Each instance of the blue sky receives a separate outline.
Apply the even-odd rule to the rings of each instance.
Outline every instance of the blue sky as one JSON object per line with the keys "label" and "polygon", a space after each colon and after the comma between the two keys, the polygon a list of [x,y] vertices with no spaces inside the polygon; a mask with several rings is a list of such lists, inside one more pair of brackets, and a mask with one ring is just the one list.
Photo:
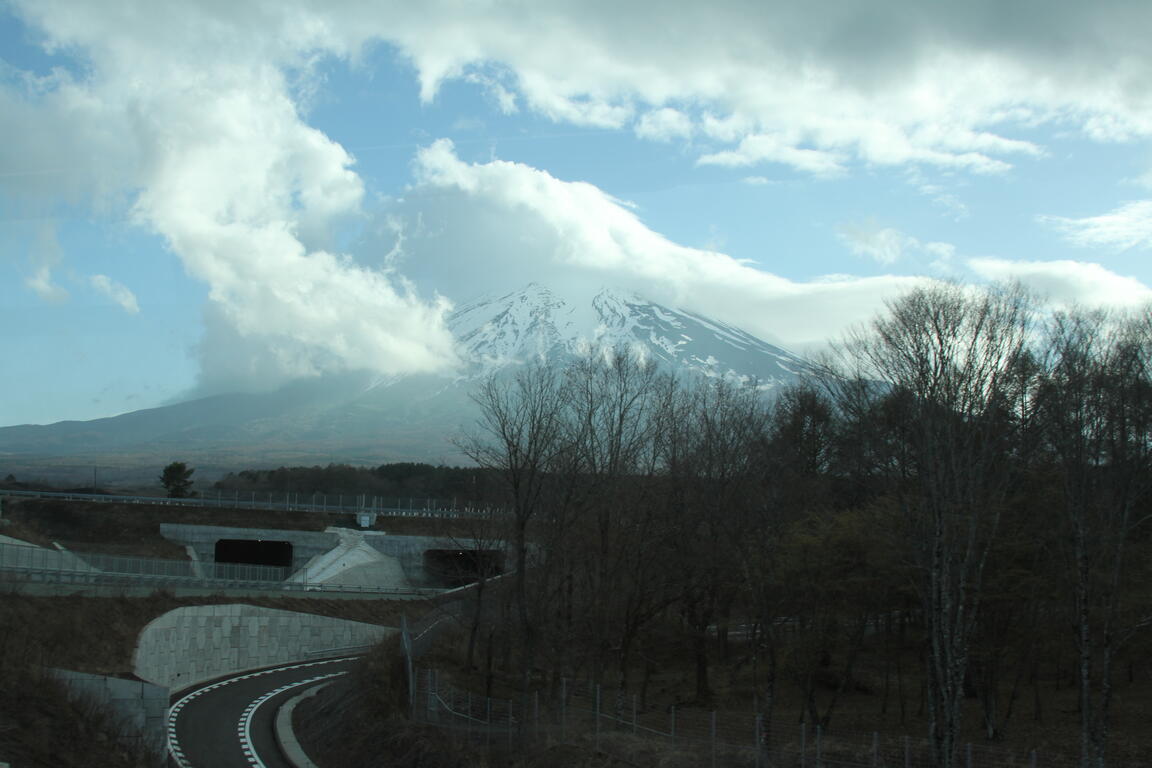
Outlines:
{"label": "blue sky", "polygon": [[0,0],[0,337],[5,359],[0,385],[0,425],[94,418],[222,390],[270,388],[294,378],[363,367],[385,373],[452,370],[454,345],[443,324],[452,307],[486,291],[512,290],[531,280],[574,291],[612,285],[719,318],[797,350],[811,350],[871,316],[902,291],[929,280],[1020,280],[1058,305],[1137,307],[1148,301],[1152,282],[1152,64],[1142,32],[1152,27],[1152,4],[1122,2],[832,2],[602,3],[593,1],[473,4],[286,0],[274,3]]}

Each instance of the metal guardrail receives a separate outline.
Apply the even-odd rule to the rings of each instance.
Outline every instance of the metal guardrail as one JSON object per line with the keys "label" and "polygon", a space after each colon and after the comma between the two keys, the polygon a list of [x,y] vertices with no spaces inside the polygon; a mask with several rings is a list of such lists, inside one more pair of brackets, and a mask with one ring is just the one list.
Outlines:
{"label": "metal guardrail", "polygon": [[340,515],[352,515],[367,513],[393,517],[458,518],[491,513],[499,508],[479,506],[445,500],[409,497],[358,495],[349,496],[320,494],[303,495],[297,493],[275,494],[262,494],[259,498],[255,493],[207,496],[188,498],[77,493],[72,492],[0,490],[0,496],[127,504],[140,504],[219,509],[244,509],[274,511],[305,512]]}
{"label": "metal guardrail", "polygon": [[365,593],[402,598],[424,598],[439,595],[442,590],[284,581],[290,574],[290,568],[249,564],[211,563],[79,553],[27,545],[0,543],[0,580],[85,585],[149,586],[159,589],[179,587],[214,589],[242,589],[284,593]]}

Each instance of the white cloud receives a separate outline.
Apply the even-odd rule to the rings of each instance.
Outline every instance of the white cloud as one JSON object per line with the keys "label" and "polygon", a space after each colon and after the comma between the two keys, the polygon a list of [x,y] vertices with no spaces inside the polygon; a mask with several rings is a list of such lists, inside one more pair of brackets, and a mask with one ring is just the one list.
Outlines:
{"label": "white cloud", "polygon": [[1152,199],[1129,202],[1110,212],[1093,217],[1077,218],[1067,218],[1055,216],[1040,216],[1039,220],[1057,229],[1070,242],[1078,246],[1116,249],[1123,250],[1152,247]]}
{"label": "white cloud", "polygon": [[479,81],[507,112],[522,106],[557,121],[616,128],[631,126],[637,134],[662,141],[689,137],[688,128],[697,122],[719,146],[701,150],[705,162],[738,165],[782,163],[806,173],[827,174],[855,164],[931,166],[982,173],[1002,172],[1019,156],[1038,156],[1044,149],[1013,132],[1047,122],[1073,129],[1097,141],[1116,141],[1152,135],[1152,105],[1142,95],[1152,73],[1142,31],[1152,26],[1152,6],[1115,0],[1027,0],[1010,15],[998,0],[925,4],[916,0],[879,0],[868,5],[834,4],[814,12],[810,3],[794,0],[749,4],[732,0],[699,5],[548,1],[524,5],[460,4],[447,0],[420,3],[293,0],[273,4],[222,6],[202,0],[174,6],[110,1],[97,8],[77,0],[25,0],[16,6],[61,45],[93,46],[100,29],[138,75],[148,60],[143,40],[186,60],[241,49],[256,59],[303,67],[318,52],[353,57],[372,39],[395,43],[417,69],[422,99],[432,100],[446,79]]}
{"label": "white cloud", "polygon": [[464,297],[480,291],[507,289],[510,274],[520,283],[539,281],[562,293],[587,293],[605,285],[629,288],[655,300],[693,310],[743,327],[766,338],[797,347],[819,344],[882,309],[883,300],[924,281],[918,278],[887,276],[865,279],[832,275],[805,283],[789,280],[743,263],[723,253],[678,245],[648,228],[632,210],[591,184],[559,180],[539,169],[512,162],[467,163],[458,158],[450,141],[440,140],[419,152],[416,163],[419,184],[405,199],[407,221],[420,223],[405,233],[404,249],[420,254],[420,262],[401,265],[419,280],[426,274],[451,295]]}
{"label": "white cloud", "polygon": [[27,226],[22,227],[30,237],[31,245],[28,251],[28,256],[31,263],[31,273],[24,280],[24,285],[42,300],[51,303],[61,303],[68,300],[69,292],[55,281],[54,271],[62,261],[62,253],[57,236],[54,222],[48,218],[26,222]]}
{"label": "white cloud", "polygon": [[1055,305],[1063,307],[1078,305],[1093,307],[1122,306],[1141,306],[1152,301],[1152,290],[1137,279],[1116,274],[1098,264],[1068,260],[1034,261],[1014,261],[990,258],[974,258],[967,261],[968,267],[981,278],[992,281],[1017,281],[1046,297]]}
{"label": "white cloud", "polygon": [[888,227],[881,228],[873,223],[843,225],[837,229],[837,236],[854,254],[872,259],[881,265],[890,266],[903,260],[910,254],[925,255],[934,260],[939,267],[946,266],[954,257],[956,248],[951,244],[942,242],[924,242],[897,229]]}
{"label": "white cloud", "polygon": [[479,72],[469,72],[464,79],[468,82],[481,85],[503,114],[507,115],[514,114],[519,111],[515,94],[511,91],[495,76]]}
{"label": "white cloud", "polygon": [[[178,5],[110,1],[98,4],[50,0],[19,6],[53,44],[81,54],[88,66],[82,79],[59,73],[22,91],[0,85],[0,128],[7,139],[0,148],[0,165],[18,170],[65,168],[64,174],[0,180],[8,193],[32,206],[72,199],[105,211],[120,212],[163,237],[190,274],[208,284],[212,303],[234,332],[208,338],[206,344],[241,338],[268,351],[256,358],[272,368],[251,375],[266,380],[358,368],[390,373],[444,369],[454,363],[453,342],[443,323],[451,304],[437,296],[420,296],[398,275],[362,267],[331,249],[342,226],[362,215],[363,185],[346,150],[303,122],[298,99],[307,95],[318,50],[349,56],[364,39],[348,18],[327,17],[301,5],[253,6],[190,2]],[[50,272],[40,269],[29,284],[42,295],[51,295]],[[122,293],[112,297],[128,309],[131,304]],[[92,282],[98,290],[114,289],[112,283]],[[204,370],[204,379],[220,378],[220,372]]]}
{"label": "white cloud", "polygon": [[557,120],[618,127],[634,119],[637,133],[665,140],[664,132],[651,130],[652,113],[673,105],[723,146],[703,151],[707,161],[741,165],[780,161],[802,171],[823,174],[847,164],[934,166],[983,173],[1003,172],[1020,156],[1038,156],[1044,148],[1012,133],[1047,122],[1074,129],[1095,140],[1114,141],[1152,135],[1152,107],[1142,95],[1152,72],[1141,31],[1152,25],[1152,7],[1115,0],[1091,3],[1029,0],[1009,15],[998,0],[929,4],[908,0],[822,6],[818,12],[802,0],[780,0],[751,5],[737,1],[655,8],[645,4],[542,2],[526,8],[424,4],[424,15],[380,11],[390,19],[375,28],[406,51],[421,74],[423,96],[431,99],[442,82],[495,60],[510,70],[527,107]]}
{"label": "white cloud", "polygon": [[742,167],[769,162],[779,163],[816,176],[836,176],[844,171],[841,157],[835,153],[809,148],[796,147],[796,142],[774,135],[759,134],[743,138],[736,149],[706,154],[699,158],[700,164]]}
{"label": "white cloud", "polygon": [[96,290],[110,299],[130,314],[138,314],[140,310],[137,299],[134,293],[124,285],[102,274],[90,276],[90,283]]}
{"label": "white cloud", "polygon": [[666,142],[675,139],[691,137],[693,130],[692,120],[687,114],[675,109],[667,107],[650,111],[642,115],[635,125],[635,133],[642,138]]}
{"label": "white cloud", "polygon": [[66,301],[69,297],[68,291],[54,282],[51,268],[46,265],[39,265],[32,274],[25,279],[25,285],[44,301],[55,303]]}
{"label": "white cloud", "polygon": [[[959,173],[997,173],[1045,149],[1014,134],[1047,123],[1105,142],[1152,137],[1152,103],[1145,96],[1152,71],[1145,37],[1152,24],[1152,3],[1027,0],[1009,15],[1000,0],[926,4],[917,0],[827,4],[817,13],[803,0],[662,4],[542,1],[527,5],[345,0],[285,0],[269,3],[13,0],[11,7],[54,47],[82,60],[78,72],[0,81],[0,193],[38,215],[55,204],[85,204],[102,214],[124,215],[161,235],[193,275],[210,286],[211,313],[235,342],[261,346],[259,376],[294,375],[356,367],[392,372],[431,370],[452,365],[451,340],[443,325],[448,302],[414,288],[397,272],[369,269],[336,252],[342,226],[363,216],[364,189],[349,152],[303,121],[303,105],[316,84],[316,63],[329,55],[355,62],[370,42],[388,41],[413,63],[425,101],[448,79],[474,79],[506,110],[530,110],[556,121],[624,129],[658,140],[691,139],[702,163],[742,168],[777,163],[817,177],[851,172],[861,166],[926,166]],[[518,274],[539,268],[626,277],[661,290],[669,300],[796,343],[822,339],[877,309],[883,297],[917,282],[912,278],[838,279],[799,283],[748,267],[721,253],[679,246],[644,226],[636,214],[591,185],[562,182],[538,170],[510,163],[464,164],[448,145],[436,144],[420,154],[418,204],[456,216],[507,249]],[[1049,219],[1077,242],[1137,248],[1149,244],[1148,211],[1139,203],[1095,219]],[[52,279],[53,261],[34,262],[28,287],[49,299],[67,295]],[[456,272],[470,275],[468,242],[461,239]],[[928,255],[951,256],[945,244],[915,242]],[[413,239],[404,270],[423,269]],[[872,258],[895,258],[892,246],[873,246]],[[476,210],[501,212],[493,222],[476,221]]]}

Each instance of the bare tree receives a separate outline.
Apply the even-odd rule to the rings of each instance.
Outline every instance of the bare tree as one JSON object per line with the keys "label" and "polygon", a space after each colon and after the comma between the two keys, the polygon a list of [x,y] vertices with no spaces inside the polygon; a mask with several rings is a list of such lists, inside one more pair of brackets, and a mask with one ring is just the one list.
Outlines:
{"label": "bare tree", "polygon": [[1081,767],[1102,768],[1105,764],[1112,690],[1112,666],[1117,654],[1138,627],[1148,622],[1147,609],[1127,604],[1131,598],[1125,579],[1131,569],[1126,555],[1135,527],[1143,521],[1137,511],[1147,499],[1152,478],[1152,331],[1148,315],[1118,318],[1101,312],[1076,312],[1055,316],[1050,328],[1046,371],[1037,395],[1043,412],[1044,432],[1061,485],[1063,527],[1060,533],[1074,600],[1081,722]]}
{"label": "bare tree", "polygon": [[513,597],[523,658],[523,689],[527,690],[535,664],[537,633],[530,611],[530,602],[527,588],[529,564],[529,525],[545,508],[552,473],[564,452],[563,413],[567,396],[563,373],[540,363],[519,370],[511,379],[489,378],[473,397],[480,410],[477,433],[462,442],[461,447],[478,465],[493,470],[502,482],[510,505],[513,566]]}
{"label": "bare tree", "polygon": [[985,562],[998,525],[1011,475],[1010,418],[1020,380],[1015,371],[1024,355],[1030,320],[1029,300],[1017,289],[995,289],[978,293],[955,285],[918,289],[889,304],[887,314],[874,321],[868,329],[852,334],[838,350],[839,378],[851,384],[832,389],[895,405],[885,460],[890,490],[902,511],[912,558],[920,574],[917,585],[928,631],[928,707],[936,764],[942,768],[953,766],[963,706],[963,685],[968,666],[969,645],[977,622]]}
{"label": "bare tree", "polygon": [[657,469],[657,437],[670,402],[680,390],[674,379],[626,351],[595,348],[570,366],[569,438],[587,489],[582,499],[580,536],[570,544],[583,550],[583,575],[589,610],[589,638],[594,648],[593,676],[598,682],[610,655],[616,655],[621,696],[628,689],[634,641],[643,625],[659,614],[669,600],[664,580],[666,565],[660,562],[660,529],[664,511],[654,492],[653,476]]}
{"label": "bare tree", "polygon": [[739,537],[738,527],[751,516],[746,511],[753,498],[761,470],[753,447],[763,439],[768,415],[759,390],[720,380],[704,382],[692,391],[667,426],[663,445],[670,529],[668,550],[674,564],[678,610],[689,632],[695,672],[695,700],[706,703],[712,696],[709,673],[708,638],[711,625],[725,626],[731,606],[745,582],[746,571],[723,545]]}

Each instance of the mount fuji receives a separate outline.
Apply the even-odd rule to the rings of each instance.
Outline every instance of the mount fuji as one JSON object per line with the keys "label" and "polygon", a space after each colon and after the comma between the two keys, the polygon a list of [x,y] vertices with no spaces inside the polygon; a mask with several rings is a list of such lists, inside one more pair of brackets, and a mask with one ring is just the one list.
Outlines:
{"label": "mount fuji", "polygon": [[457,342],[458,365],[446,374],[383,376],[355,372],[299,381],[270,393],[217,395],[102,419],[0,428],[0,474],[52,465],[123,467],[146,465],[151,469],[173,459],[193,461],[204,474],[242,467],[339,462],[370,464],[407,460],[458,463],[464,462],[452,440],[475,423],[476,409],[469,396],[474,386],[488,377],[535,360],[558,367],[595,346],[624,350],[678,373],[750,383],[765,391],[789,384],[810,369],[803,359],[733,326],[691,312],[657,304],[636,294],[603,289],[589,299],[565,297],[535,282],[510,293],[484,296],[458,307],[447,323]]}

